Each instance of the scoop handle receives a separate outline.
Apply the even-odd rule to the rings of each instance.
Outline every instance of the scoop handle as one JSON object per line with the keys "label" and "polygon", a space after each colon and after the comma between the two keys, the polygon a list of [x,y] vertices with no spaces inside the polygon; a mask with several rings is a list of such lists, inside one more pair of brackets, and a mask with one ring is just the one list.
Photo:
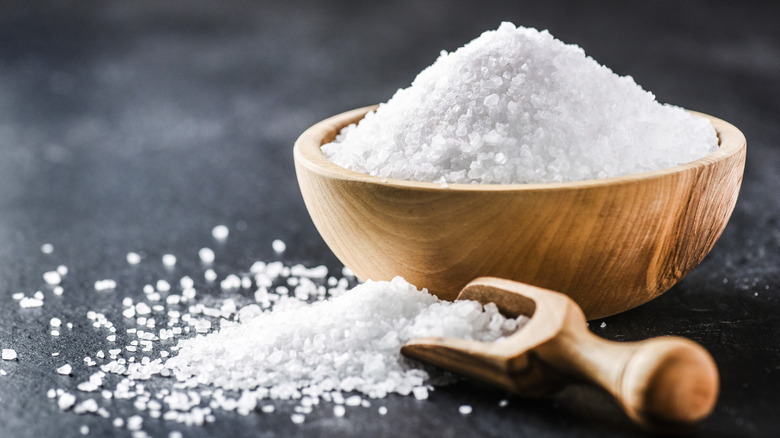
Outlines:
{"label": "scoop handle", "polygon": [[713,409],[717,398],[719,383],[717,368],[710,354],[700,345],[690,340],[678,337],[657,337],[638,342],[621,343],[604,340],[591,333],[585,326],[578,330],[569,330],[554,343],[553,349],[566,357],[552,358],[558,367],[563,366],[566,373],[597,384],[613,395],[629,416],[640,424],[656,428],[676,427],[693,424],[707,416]]}

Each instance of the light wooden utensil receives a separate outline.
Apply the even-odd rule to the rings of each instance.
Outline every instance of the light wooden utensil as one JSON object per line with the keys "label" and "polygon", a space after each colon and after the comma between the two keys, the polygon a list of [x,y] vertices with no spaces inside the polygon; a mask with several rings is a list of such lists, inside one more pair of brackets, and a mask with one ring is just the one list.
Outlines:
{"label": "light wooden utensil", "polygon": [[643,426],[664,429],[693,424],[707,416],[713,408],[717,398],[719,383],[716,365],[707,351],[695,342],[680,337],[659,337],[632,343],[611,342],[598,337],[588,330],[583,312],[570,298],[563,294],[512,281],[487,277],[474,280],[460,292],[458,299],[475,300],[484,304],[493,301],[506,316],[516,317],[522,314],[530,317],[530,321],[517,332],[502,340],[490,343],[448,338],[424,338],[411,341],[402,347],[402,354],[454,372],[475,378],[515,393],[527,396],[540,396],[552,393],[573,382],[590,382],[603,388],[615,398],[631,419]]}
{"label": "light wooden utensil", "polygon": [[379,178],[347,170],[327,160],[319,146],[332,141],[342,128],[361,119],[372,107],[366,107],[331,117],[307,129],[295,143],[294,158],[299,185],[310,216],[326,243],[341,261],[362,279],[389,280],[399,275],[419,287],[424,287],[443,299],[454,300],[459,290],[473,278],[489,276],[511,279],[559,291],[572,297],[583,309],[589,319],[610,315],[638,306],[663,293],[695,267],[711,249],[725,227],[736,202],[743,175],[746,143],[741,131],[724,121],[699,113],[711,121],[720,138],[720,150],[693,162],[661,170],[620,177],[565,183],[503,185],[438,184]]}

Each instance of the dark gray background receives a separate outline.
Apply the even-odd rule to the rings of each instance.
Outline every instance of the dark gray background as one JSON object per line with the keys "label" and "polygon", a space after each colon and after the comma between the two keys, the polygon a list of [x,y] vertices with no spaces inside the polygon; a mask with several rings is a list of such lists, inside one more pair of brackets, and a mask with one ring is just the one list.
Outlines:
{"label": "dark gray background", "polygon": [[[161,2],[7,1],[0,4],[0,348],[15,347],[20,360],[0,363],[9,375],[0,376],[0,436],[78,436],[79,425],[89,424],[92,435],[128,435],[101,418],[63,413],[44,394],[49,387],[72,388],[88,374],[79,367],[74,378],[63,378],[52,371],[65,360],[78,364],[104,335],[89,326],[86,310],[102,310],[111,321],[121,321],[119,297],[139,294],[142,285],[155,279],[203,272],[195,254],[202,245],[216,247],[220,274],[247,270],[253,259],[273,259],[270,242],[277,237],[289,242],[285,261],[340,267],[312,226],[297,189],[292,161],[292,143],[307,126],[341,111],[384,101],[435,59],[441,49],[452,50],[504,20],[550,30],[557,38],[580,45],[596,60],[634,78],[664,101],[724,118],[743,130],[748,139],[748,159],[742,192],[729,226],[707,259],[670,292],[642,307],[591,325],[600,336],[626,341],[667,334],[690,337],[708,347],[719,366],[723,388],[714,414],[688,434],[701,437],[776,436],[780,433],[780,335],[780,245],[778,188],[780,95],[780,10],[770,2],[462,2],[430,1],[380,2]],[[573,389],[546,401],[511,398],[508,408],[496,407],[503,394],[468,382],[436,390],[428,401],[389,396],[387,417],[379,417],[374,409],[350,410],[346,418],[334,419],[329,405],[316,410],[302,426],[289,423],[290,404],[278,403],[279,415],[217,413],[217,424],[192,429],[146,418],[144,430],[158,437],[175,428],[190,436],[627,436],[644,434],[626,421],[607,397],[593,390]],[[40,275],[61,263],[70,267],[63,298],[52,298]],[[169,251],[180,258],[172,274],[151,261],[132,268],[124,261],[127,251],[144,251],[150,261]],[[43,309],[20,309],[11,294],[46,290],[47,301]],[[97,298],[91,285],[100,278],[116,278],[123,289],[113,297]],[[49,336],[48,320],[54,315],[75,323],[74,330],[56,339]],[[233,231],[225,245],[215,246],[209,230],[222,222]],[[475,413],[465,418],[456,412],[460,404],[473,404]],[[118,403],[111,408],[127,418],[136,410]],[[45,256],[39,249],[43,242],[53,243],[56,252]],[[218,293],[214,285],[199,284],[203,294]]]}

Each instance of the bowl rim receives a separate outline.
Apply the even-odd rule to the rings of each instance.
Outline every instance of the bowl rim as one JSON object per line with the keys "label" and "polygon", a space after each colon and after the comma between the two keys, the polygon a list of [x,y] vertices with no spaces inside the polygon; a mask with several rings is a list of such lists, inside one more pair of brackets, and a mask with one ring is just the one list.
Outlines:
{"label": "bowl rim", "polygon": [[371,105],[340,113],[325,119],[313,125],[301,134],[294,144],[294,161],[309,170],[327,178],[367,183],[383,186],[417,190],[431,190],[473,192],[498,191],[560,190],[620,184],[632,184],[647,180],[660,178],[690,170],[699,170],[729,158],[746,148],[746,139],[743,133],[733,125],[719,118],[704,113],[688,110],[691,114],[709,119],[719,139],[719,149],[694,161],[665,168],[631,174],[604,178],[561,182],[507,184],[490,184],[436,183],[380,177],[354,171],[340,166],[329,160],[321,150],[321,146],[331,141],[345,127],[362,119],[367,113],[376,109],[379,105]]}

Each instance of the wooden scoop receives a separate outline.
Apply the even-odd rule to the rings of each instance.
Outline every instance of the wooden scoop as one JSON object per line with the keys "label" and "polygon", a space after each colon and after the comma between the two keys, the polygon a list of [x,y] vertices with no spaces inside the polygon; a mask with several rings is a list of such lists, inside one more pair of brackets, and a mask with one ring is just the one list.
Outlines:
{"label": "wooden scoop", "polygon": [[458,299],[475,300],[484,304],[493,301],[506,316],[516,317],[522,314],[530,317],[530,321],[517,332],[504,339],[491,343],[449,338],[426,338],[411,340],[400,349],[404,355],[480,380],[524,396],[540,396],[553,393],[569,383],[590,382],[603,388],[613,396],[632,420],[645,427],[666,429],[695,423],[708,415],[715,405],[719,384],[717,368],[709,353],[697,343],[680,337],[659,337],[637,342],[621,343],[604,340],[589,332],[582,309],[566,295],[513,281],[483,276],[467,284],[459,294]]}

